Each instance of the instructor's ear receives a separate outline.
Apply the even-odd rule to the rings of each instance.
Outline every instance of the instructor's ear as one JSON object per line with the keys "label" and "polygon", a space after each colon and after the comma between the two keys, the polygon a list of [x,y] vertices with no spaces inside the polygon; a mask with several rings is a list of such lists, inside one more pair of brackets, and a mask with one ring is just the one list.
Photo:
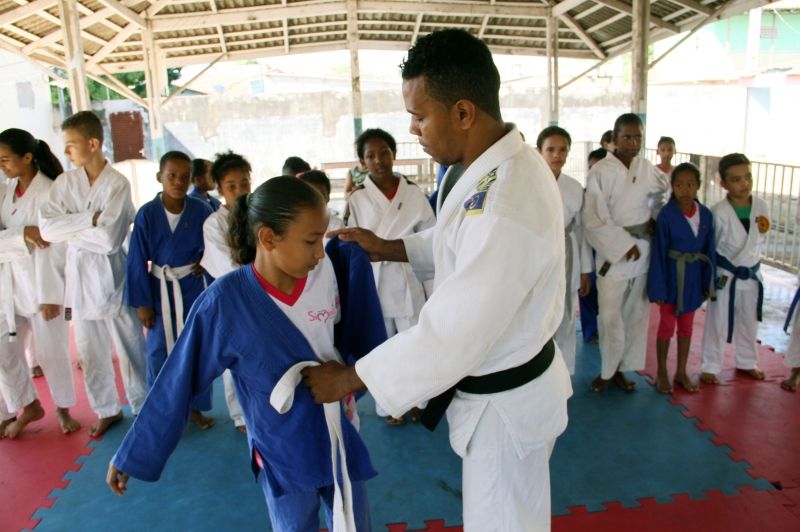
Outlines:
{"label": "instructor's ear", "polygon": [[459,129],[465,130],[469,129],[473,126],[476,119],[478,110],[474,103],[465,99],[460,99],[451,108],[451,117],[458,125]]}

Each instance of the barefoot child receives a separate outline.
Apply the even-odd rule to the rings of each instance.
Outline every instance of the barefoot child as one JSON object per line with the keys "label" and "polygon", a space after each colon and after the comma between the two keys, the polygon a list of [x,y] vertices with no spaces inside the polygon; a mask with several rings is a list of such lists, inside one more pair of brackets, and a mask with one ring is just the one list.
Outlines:
{"label": "barefoot child", "polygon": [[[419,187],[404,177],[393,173],[393,166],[397,148],[395,140],[389,133],[380,129],[368,129],[357,138],[356,145],[359,159],[369,172],[362,186],[354,190],[347,200],[348,214],[344,215],[347,227],[361,227],[371,230],[381,238],[396,239],[408,236],[434,226],[436,222],[435,216],[426,196]],[[394,262],[376,262],[372,265],[388,336],[390,337],[415,325],[426,298],[423,284],[417,277],[409,264]],[[392,425],[404,424],[404,417],[391,417],[376,401],[376,413]],[[412,421],[419,421],[423,405],[419,404],[411,412]]]}
{"label": "barefoot child", "polygon": [[798,321],[800,314],[797,310],[797,306],[800,301],[800,288],[798,288],[788,312],[784,327],[784,331],[788,332],[789,325],[792,327],[790,342],[784,357],[784,365],[790,369],[790,374],[781,382],[781,386],[784,390],[795,392],[800,385],[800,325]]}
{"label": "barefoot child", "polygon": [[[125,492],[129,476],[155,482],[181,437],[192,402],[226,369],[230,369],[244,410],[254,472],[258,473],[275,532],[317,529],[320,503],[324,506],[328,530],[351,532],[372,530],[364,482],[375,475],[365,445],[338,402],[317,406],[307,388],[299,385],[301,367],[341,359],[333,343],[334,325],[339,313],[337,287],[333,267],[323,250],[322,241],[328,222],[324,199],[311,187],[297,178],[284,176],[268,180],[252,193],[238,198],[232,214],[230,238],[236,261],[244,266],[216,280],[195,302],[185,327],[141,411],[108,467],[107,483],[118,496]],[[335,474],[341,462],[342,475]]]}
{"label": "barefoot child", "polygon": [[188,196],[197,198],[206,202],[210,205],[213,211],[217,211],[222,203],[215,197],[208,193],[216,187],[211,175],[212,162],[204,159],[194,159],[192,162],[192,169],[191,182],[193,186]]}
{"label": "barefoot child", "polygon": [[702,368],[701,381],[710,384],[719,384],[718,376],[728,344],[735,340],[736,369],[758,380],[764,380],[764,373],[758,367],[757,335],[758,323],[761,319],[763,295],[763,281],[760,269],[761,246],[770,227],[768,205],[762,200],[752,195],[753,185],[750,162],[744,154],[733,153],[720,158],[719,171],[722,187],[727,190],[727,197],[719,202],[711,209],[713,214],[717,259],[716,281],[717,299],[708,303],[702,347]]}
{"label": "barefoot child", "polygon": [[714,243],[713,218],[710,210],[698,202],[696,198],[700,183],[700,171],[690,163],[682,163],[671,173],[672,197],[658,216],[648,275],[648,297],[660,306],[660,319],[656,342],[658,370],[656,386],[660,393],[672,393],[672,388],[667,369],[667,359],[670,342],[677,324],[677,348],[678,362],[674,382],[690,393],[698,390],[697,384],[690,379],[686,370],[691,340],[694,312],[706,299],[714,294],[712,281],[716,256]]}
{"label": "barefoot child", "polygon": [[123,416],[115,382],[111,340],[120,362],[119,366],[128,401],[133,414],[137,414],[146,394],[145,342],[141,327],[132,308],[125,305],[123,300],[126,253],[123,247],[135,214],[129,181],[112,167],[102,153],[103,129],[100,120],[90,111],[82,111],[66,119],[62,124],[66,155],[77,168],[66,172],[55,181],[40,214],[41,237],[48,242],[66,242],[65,291],[65,306],[74,324],[74,332],[89,403],[99,420],[88,429],[91,436],[100,436]]}
{"label": "barefoot child", "polygon": [[[39,227],[39,208],[46,200],[54,181],[63,171],[60,163],[44,141],[36,140],[29,132],[19,129],[8,129],[0,133],[0,169],[10,178],[8,194],[0,204],[0,295],[10,335],[0,338],[0,437],[15,438],[28,423],[42,417],[44,412],[38,400],[25,357],[25,348],[35,336],[39,362],[45,375],[56,410],[56,416],[64,434],[78,430],[80,424],[70,416],[69,409],[77,404],[68,349],[69,327],[63,316],[65,244],[51,244],[41,238]],[[21,407],[23,411],[14,422],[15,414]]]}
{"label": "barefoot child", "polygon": [[564,216],[566,261],[566,278],[567,286],[563,317],[554,339],[560,349],[571,375],[575,373],[576,343],[576,311],[577,295],[584,296],[588,294],[590,285],[589,274],[592,269],[592,260],[591,251],[582,236],[582,228],[580,213],[583,203],[583,188],[579,182],[561,171],[565,163],[571,147],[571,139],[567,131],[557,126],[551,126],[541,131],[537,139],[537,147],[556,179],[561,197]]}
{"label": "barefoot child", "polygon": [[[206,286],[204,271],[199,263],[203,253],[203,224],[213,211],[210,205],[202,200],[187,196],[191,172],[191,159],[183,152],[169,151],[161,158],[156,178],[163,188],[152,200],[141,207],[135,219],[127,260],[125,287],[126,301],[129,306],[136,309],[140,323],[147,331],[147,386],[151,388],[173,346],[191,306]],[[190,419],[203,430],[214,426],[214,420],[201,413],[212,409],[211,388],[193,404]]]}
{"label": "barefoot child", "polygon": [[591,389],[596,392],[604,390],[610,381],[626,391],[632,391],[636,384],[623,373],[644,369],[647,339],[647,328],[650,306],[647,299],[647,273],[649,266],[650,235],[653,231],[654,219],[663,203],[669,183],[648,161],[639,155],[643,133],[643,124],[637,115],[628,113],[616,118],[613,133],[614,151],[598,162],[589,171],[582,215],[585,237],[596,252],[597,282],[599,305],[600,345],[602,364],[601,374],[592,382]]}
{"label": "barefoot child", "polygon": [[[235,202],[241,195],[249,193],[251,189],[250,164],[244,157],[229,151],[218,155],[212,166],[211,175],[224,202],[223,206],[207,218],[203,226],[204,251],[200,264],[213,279],[218,278],[240,267],[234,262],[227,238],[230,225],[230,212]],[[244,416],[238,399],[230,371],[226,370],[223,374],[224,391],[230,418],[239,432],[246,432]]]}
{"label": "barefoot child", "polygon": [[655,166],[659,171],[666,176],[670,176],[674,168],[672,165],[672,160],[675,154],[676,148],[675,141],[671,137],[663,136],[659,139],[657,146],[657,155],[659,156],[660,162]]}

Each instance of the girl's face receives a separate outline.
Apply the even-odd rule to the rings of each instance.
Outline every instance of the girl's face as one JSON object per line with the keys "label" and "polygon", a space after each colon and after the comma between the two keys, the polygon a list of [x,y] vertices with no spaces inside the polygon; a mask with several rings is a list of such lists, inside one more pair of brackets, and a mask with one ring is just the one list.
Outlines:
{"label": "girl's face", "polygon": [[22,156],[16,154],[5,144],[0,144],[0,169],[5,173],[7,177],[12,179],[18,177],[24,173],[32,163],[32,153],[27,153]]}
{"label": "girl's face", "polygon": [[668,142],[662,142],[657,148],[657,153],[660,158],[665,161],[671,161],[675,153],[675,147],[672,143]]}
{"label": "girl's face", "polygon": [[672,188],[675,199],[681,207],[685,207],[685,210],[690,210],[692,204],[696,198],[699,187],[699,183],[692,172],[688,171],[682,171],[677,174],[672,182]]}
{"label": "girl's face", "polygon": [[367,140],[364,145],[364,157],[363,162],[372,177],[376,180],[392,179],[393,175],[393,169],[394,155],[386,141],[382,138],[374,137]]}
{"label": "girl's face", "polygon": [[569,151],[569,145],[567,139],[560,135],[552,135],[544,139],[542,146],[541,153],[548,166],[556,177],[560,176],[561,170],[566,162]]}
{"label": "girl's face", "polygon": [[320,205],[316,207],[309,207],[301,210],[282,235],[277,235],[271,228],[263,227],[259,230],[258,238],[260,245],[264,247],[268,253],[272,262],[281,272],[295,279],[300,279],[307,276],[317,265],[324,256],[323,239],[328,227],[329,219],[328,210],[324,206]]}
{"label": "girl's face", "polygon": [[249,173],[242,169],[233,169],[225,173],[220,182],[219,187],[219,193],[225,200],[225,205],[232,208],[235,201],[242,195],[251,192],[251,182]]}

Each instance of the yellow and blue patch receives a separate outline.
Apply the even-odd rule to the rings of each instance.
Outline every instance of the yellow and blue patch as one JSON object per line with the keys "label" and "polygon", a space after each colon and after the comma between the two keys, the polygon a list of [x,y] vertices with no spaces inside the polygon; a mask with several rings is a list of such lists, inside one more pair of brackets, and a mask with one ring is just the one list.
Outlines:
{"label": "yellow and blue patch", "polygon": [[469,216],[483,213],[485,203],[488,191],[491,186],[497,179],[497,168],[492,170],[480,180],[476,188],[476,193],[469,198],[464,204],[464,207],[466,211],[465,215]]}

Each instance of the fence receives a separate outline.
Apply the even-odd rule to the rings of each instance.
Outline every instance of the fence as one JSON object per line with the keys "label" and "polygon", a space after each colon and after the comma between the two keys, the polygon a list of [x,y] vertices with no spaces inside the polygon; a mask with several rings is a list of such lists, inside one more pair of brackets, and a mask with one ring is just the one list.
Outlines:
{"label": "fence", "polygon": [[[770,227],[762,250],[763,262],[791,272],[800,272],[800,204],[800,166],[785,165],[766,162],[754,161],[752,165],[753,193],[768,204],[770,211]],[[436,166],[416,142],[399,142],[395,170],[409,177],[429,193],[435,189]],[[678,152],[673,158],[674,165],[684,162],[691,162],[700,169],[703,180],[698,197],[705,205],[712,206],[725,197],[725,190],[721,187],[717,169],[720,157]],[[585,185],[588,153],[600,146],[595,142],[573,142],[568,160],[562,171]],[[325,163],[322,167],[335,169],[330,173],[334,191],[331,198],[344,204],[344,180],[347,169],[354,167],[356,160],[340,163]],[[659,162],[656,150],[646,149],[644,155],[654,164]]]}

